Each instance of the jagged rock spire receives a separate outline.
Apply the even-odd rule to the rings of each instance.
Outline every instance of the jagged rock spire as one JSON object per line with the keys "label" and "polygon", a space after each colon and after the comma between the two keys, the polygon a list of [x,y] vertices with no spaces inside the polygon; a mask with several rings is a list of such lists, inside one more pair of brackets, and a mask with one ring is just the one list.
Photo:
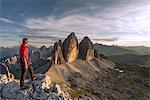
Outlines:
{"label": "jagged rock spire", "polygon": [[94,58],[94,46],[90,39],[86,36],[87,37],[83,37],[85,38],[80,42],[79,47],[79,58],[83,60],[87,60],[88,61]]}
{"label": "jagged rock spire", "polygon": [[64,58],[66,61],[67,62],[71,62],[77,59],[78,57],[78,42],[77,37],[76,37],[74,32],[73,32],[64,40],[63,45],[63,54]]}
{"label": "jagged rock spire", "polygon": [[64,61],[64,57],[63,57],[61,48],[58,42],[55,42],[54,46],[53,59],[52,60],[53,64],[62,64]]}

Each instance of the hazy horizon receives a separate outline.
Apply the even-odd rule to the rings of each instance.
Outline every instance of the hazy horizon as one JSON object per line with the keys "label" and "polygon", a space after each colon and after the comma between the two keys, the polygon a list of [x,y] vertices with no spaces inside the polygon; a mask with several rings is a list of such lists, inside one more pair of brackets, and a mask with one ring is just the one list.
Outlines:
{"label": "hazy horizon", "polygon": [[53,45],[56,41],[60,39],[64,40],[71,32],[75,32],[79,40],[80,41],[84,36],[88,36],[93,42],[93,43],[97,43],[107,45],[130,46],[145,46],[150,47],[150,6],[150,1],[146,0],[87,0],[12,0],[0,0],[0,47],[12,47],[18,45],[20,45],[22,38],[26,37],[29,38],[30,44],[37,47],[44,45],[48,46]]}
{"label": "hazy horizon", "polygon": [[[110,44],[110,45],[109,44],[95,43],[94,44],[104,45],[109,46],[114,46],[125,47],[145,47],[150,48],[150,46],[136,45],[131,46],[119,45]],[[31,42],[30,44],[29,42],[29,46],[30,46],[34,47],[39,48],[43,46],[46,46],[47,48],[51,46],[54,46],[53,42],[52,44],[44,44],[42,41],[40,45],[32,45],[35,44]],[[11,48],[18,47],[22,44],[20,43],[22,42],[18,43],[18,45],[4,46],[0,46],[0,48]],[[56,40],[56,42],[57,42],[57,41]],[[42,45],[42,43],[43,43],[43,44]]]}

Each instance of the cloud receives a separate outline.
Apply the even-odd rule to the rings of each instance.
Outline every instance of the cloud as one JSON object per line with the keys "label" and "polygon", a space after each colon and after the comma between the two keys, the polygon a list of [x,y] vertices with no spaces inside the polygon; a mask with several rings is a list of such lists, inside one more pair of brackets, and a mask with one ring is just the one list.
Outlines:
{"label": "cloud", "polygon": [[[89,4],[88,2],[89,7],[85,5],[85,6],[72,10],[63,14],[58,18],[56,17],[58,16],[52,16],[52,15],[39,18],[30,18],[26,20],[25,21],[25,25],[29,27],[32,30],[37,30],[36,32],[38,33],[42,32],[43,34],[51,36],[54,35],[60,37],[64,37],[65,33],[69,33],[73,31],[77,33],[78,38],[81,39],[86,35],[90,37],[93,41],[102,42],[109,42],[114,43],[115,41],[119,41],[120,39],[125,40],[125,37],[129,37],[131,33],[134,37],[135,34],[142,34],[140,38],[145,38],[144,34],[146,33],[144,32],[150,32],[150,19],[149,21],[150,13],[150,2],[145,2],[147,1],[140,2],[139,0],[135,0],[131,2],[126,2],[126,0],[124,0],[124,4],[123,2],[115,2],[119,5],[117,6],[116,7],[114,3],[104,8],[103,7],[104,6],[98,6],[97,4],[89,2]],[[137,40],[132,37],[130,38],[135,41]],[[43,31],[38,32],[38,30],[43,30]]]}
{"label": "cloud", "polygon": [[101,6],[94,5],[89,8],[93,7],[93,9],[89,11],[85,10],[86,7],[81,8],[74,10],[73,10],[62,15],[61,18],[58,19],[54,16],[50,16],[39,18],[30,18],[25,21],[25,25],[29,27],[31,29],[42,30],[46,30],[47,32],[51,32],[51,30],[53,30],[59,33],[64,32],[70,32],[74,31],[81,34],[82,35],[91,35],[96,37],[100,35],[97,34],[101,34],[102,38],[103,36],[107,36],[106,33],[111,36],[111,33],[121,33],[127,32],[132,34],[133,33],[147,31],[149,31],[150,27],[150,25],[148,24],[150,21],[148,18],[150,17],[150,9],[149,4],[139,5],[139,2],[138,4],[130,5],[127,8],[125,4],[120,4],[120,6],[118,7],[111,6],[99,11],[99,8],[100,10]]}
{"label": "cloud", "polygon": [[[30,29],[22,23],[16,22],[6,18],[8,18],[0,17],[0,25],[1,27],[5,27],[5,28],[1,28],[1,30],[0,31],[4,31],[5,32],[6,31],[6,32],[9,31],[9,30],[11,31],[12,29],[11,28],[13,28],[13,30],[16,30],[16,33],[21,28],[23,30],[23,29]],[[11,29],[11,30],[10,30]]]}
{"label": "cloud", "polygon": [[96,36],[96,34],[103,34],[103,32],[115,32],[117,28],[117,26],[113,25],[114,21],[110,20],[106,20],[100,19],[96,17],[92,17],[85,15],[81,15],[75,14],[77,15],[72,15],[62,18],[58,20],[57,21],[54,17],[50,16],[46,18],[36,19],[33,18],[29,19],[26,20],[25,23],[30,29],[37,30],[43,30],[48,33],[48,31],[50,35],[53,34],[51,30],[55,31],[58,35],[61,33],[68,32],[66,33],[70,32],[69,33],[73,31],[79,34],[80,36],[81,37],[85,35],[91,36],[92,37],[93,35]]}
{"label": "cloud", "polygon": [[95,43],[104,42],[113,42],[119,40],[119,38],[117,37],[113,38],[109,38],[103,39],[92,39]]}
{"label": "cloud", "polygon": [[31,39],[31,40],[40,39],[41,41],[41,39],[45,40],[43,39],[51,41],[56,41],[60,39],[65,39],[61,37],[51,36],[53,35],[49,36],[51,35],[41,35],[27,34],[20,34],[19,36],[22,38],[26,38],[24,37]]}
{"label": "cloud", "polygon": [[[103,42],[107,44],[111,44],[115,43],[120,45],[127,44],[131,44],[137,41],[137,39],[142,42],[145,37],[146,34],[150,32],[150,1],[146,0],[81,0],[68,0],[62,0],[64,1],[56,2],[52,5],[52,9],[49,11],[49,15],[48,14],[43,16],[38,17],[38,16],[34,17],[26,18],[23,23],[16,23],[18,24],[26,27],[26,29],[22,30],[15,31],[19,34],[20,32],[19,37],[26,37],[24,36],[34,39],[38,42],[43,40],[41,39],[50,40],[54,40],[63,39],[69,34],[72,32],[76,33],[79,40],[81,40],[84,36],[88,36],[95,42]],[[6,31],[2,31],[5,32],[10,32],[13,30],[8,30]],[[48,13],[47,11],[42,11],[47,13]],[[135,35],[137,34],[141,35],[139,36]],[[146,41],[150,41],[147,38]],[[134,36],[138,37],[139,38],[135,38]],[[130,39],[128,38],[126,37],[130,37]],[[120,43],[117,41],[121,41]],[[7,19],[6,22],[8,22]],[[129,40],[134,40],[132,41]]]}
{"label": "cloud", "polygon": [[0,23],[14,23],[14,22],[6,18],[4,18],[0,17]]}

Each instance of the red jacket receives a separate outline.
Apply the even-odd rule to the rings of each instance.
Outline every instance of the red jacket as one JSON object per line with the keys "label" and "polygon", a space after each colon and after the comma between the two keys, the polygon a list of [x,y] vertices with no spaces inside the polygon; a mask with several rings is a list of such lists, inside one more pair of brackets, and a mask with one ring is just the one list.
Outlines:
{"label": "red jacket", "polygon": [[[23,44],[20,46],[19,54],[20,52],[20,59],[22,60],[24,58],[28,59],[28,46]],[[21,62],[23,65],[22,61]]]}

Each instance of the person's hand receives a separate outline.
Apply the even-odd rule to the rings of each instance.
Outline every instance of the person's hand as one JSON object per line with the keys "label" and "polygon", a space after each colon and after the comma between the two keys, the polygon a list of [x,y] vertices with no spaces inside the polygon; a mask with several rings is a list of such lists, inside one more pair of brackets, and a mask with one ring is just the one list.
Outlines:
{"label": "person's hand", "polygon": [[29,68],[28,67],[28,65],[26,59],[24,59],[25,65],[25,69]]}
{"label": "person's hand", "polygon": [[25,69],[29,68],[28,67],[28,64],[25,64]]}

